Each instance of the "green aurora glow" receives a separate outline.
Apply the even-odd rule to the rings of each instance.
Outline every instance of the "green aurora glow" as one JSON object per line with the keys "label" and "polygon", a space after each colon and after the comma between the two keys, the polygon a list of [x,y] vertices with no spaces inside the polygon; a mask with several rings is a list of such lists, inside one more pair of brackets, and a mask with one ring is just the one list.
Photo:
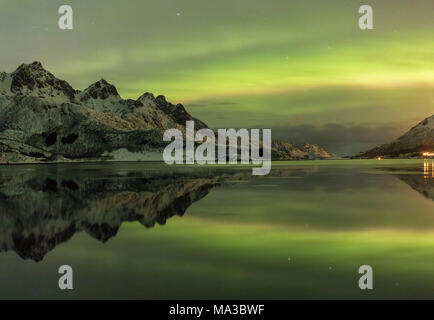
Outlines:
{"label": "green aurora glow", "polygon": [[[64,1],[22,1],[2,0],[0,4],[0,40],[4,44],[0,54],[1,69],[10,72],[20,63],[40,60],[48,70],[80,89],[103,77],[115,85],[124,98],[136,98],[146,91],[166,95],[169,101],[184,103],[189,111],[213,127],[272,127],[275,137],[319,143],[340,154],[355,152],[392,139],[432,113],[434,102],[434,1],[368,1],[374,10],[374,31],[361,31],[358,27],[358,7],[366,1],[320,0],[293,1],[235,0],[203,1],[196,0]],[[57,26],[57,8],[66,2],[74,8],[74,31],[60,31]],[[335,137],[350,137],[339,142]]]}

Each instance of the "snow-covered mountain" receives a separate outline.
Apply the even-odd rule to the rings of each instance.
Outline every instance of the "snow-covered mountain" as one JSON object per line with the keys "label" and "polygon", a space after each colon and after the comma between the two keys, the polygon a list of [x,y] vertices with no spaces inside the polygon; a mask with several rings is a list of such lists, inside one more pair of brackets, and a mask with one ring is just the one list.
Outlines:
{"label": "snow-covered mountain", "polygon": [[387,157],[404,157],[421,156],[421,152],[434,152],[434,114],[422,121],[396,140],[388,144],[383,145],[362,153],[357,157],[376,157],[380,156]]}
{"label": "snow-covered mountain", "polygon": [[[151,93],[146,92],[136,100],[121,98],[115,86],[102,79],[94,83],[82,91],[76,90],[65,81],[59,79],[44,69],[40,61],[21,65],[12,73],[0,73],[0,164],[17,163],[61,162],[77,160],[120,160],[125,161],[162,160],[162,152],[166,144],[162,138],[165,130],[175,128],[185,132],[186,121],[195,121],[195,130],[206,128],[206,124],[190,115],[181,104],[175,105],[169,102],[161,95],[156,97]],[[284,142],[274,142],[272,148],[273,160],[283,160],[329,158],[334,156],[316,145],[308,144],[297,146]]]}
{"label": "snow-covered mountain", "polygon": [[195,129],[207,127],[204,123],[192,117],[181,104],[174,105],[166,101],[164,96],[155,97],[150,93],[144,93],[138,100],[122,99],[114,86],[103,79],[93,84],[83,91],[74,90],[66,81],[59,79],[44,69],[40,62],[20,65],[13,73],[0,73],[0,163],[16,163],[58,161],[66,161],[77,159],[145,160],[154,157],[161,158],[161,152],[165,145],[162,138],[164,131],[169,128],[176,128],[185,131],[185,121],[190,120],[195,121]]}
{"label": "snow-covered mountain", "polygon": [[302,145],[297,145],[290,143],[278,140],[274,140],[272,143],[272,160],[301,160],[324,159],[329,159],[337,156],[332,153],[330,153],[318,145],[306,143]]}

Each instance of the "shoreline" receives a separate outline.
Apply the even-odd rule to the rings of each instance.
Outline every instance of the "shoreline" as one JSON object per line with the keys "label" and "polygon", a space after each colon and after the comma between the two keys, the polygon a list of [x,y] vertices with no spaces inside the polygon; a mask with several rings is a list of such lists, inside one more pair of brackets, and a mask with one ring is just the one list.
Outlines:
{"label": "shoreline", "polygon": [[[36,162],[0,163],[0,168],[10,166],[43,165],[58,165],[103,164],[161,164],[167,166],[168,168],[187,167],[211,168],[216,167],[243,167],[248,168],[256,165],[252,163],[246,164],[236,163],[238,164],[207,164],[203,165],[197,164],[186,164],[166,165],[164,161],[156,160],[137,161],[131,160],[73,160],[69,161]],[[392,158],[379,160],[374,158],[370,159],[350,159],[341,158],[337,159],[308,159],[286,160],[272,160],[271,163],[278,166],[281,165],[304,165],[308,163],[317,165],[348,164],[362,163],[366,164],[370,163],[385,164],[400,162],[401,163],[422,163],[428,161],[434,161],[434,158]]]}

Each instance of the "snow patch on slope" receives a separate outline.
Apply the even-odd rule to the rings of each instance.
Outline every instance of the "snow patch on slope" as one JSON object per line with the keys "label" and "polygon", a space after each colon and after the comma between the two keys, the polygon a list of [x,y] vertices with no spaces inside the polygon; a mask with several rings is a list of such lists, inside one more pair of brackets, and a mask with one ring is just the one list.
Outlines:
{"label": "snow patch on slope", "polygon": [[154,161],[163,161],[163,153],[158,151],[149,151],[145,153],[141,152],[131,152],[124,148],[123,148],[110,152],[106,152],[101,156],[110,160],[107,161],[123,161],[127,162]]}

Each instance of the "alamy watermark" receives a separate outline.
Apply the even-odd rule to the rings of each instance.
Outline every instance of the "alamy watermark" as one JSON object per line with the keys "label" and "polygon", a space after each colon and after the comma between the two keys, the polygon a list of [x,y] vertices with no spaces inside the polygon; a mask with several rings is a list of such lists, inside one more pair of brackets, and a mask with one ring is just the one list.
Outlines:
{"label": "alamy watermark", "polygon": [[369,265],[363,265],[359,267],[359,274],[363,274],[362,275],[359,279],[358,285],[361,290],[372,290],[373,288],[373,270],[371,266]]}
{"label": "alamy watermark", "polygon": [[165,149],[163,153],[164,162],[169,165],[176,164],[192,164],[196,163],[201,165],[206,164],[236,164],[240,160],[241,164],[249,164],[251,160],[254,165],[262,165],[252,169],[252,175],[268,175],[271,169],[271,129],[262,129],[262,140],[260,137],[260,129],[251,129],[250,134],[248,129],[218,129],[216,138],[215,132],[210,129],[201,129],[195,132],[194,125],[194,121],[186,121],[185,144],[184,146],[184,135],[182,131],[177,129],[169,129],[164,132],[163,141],[171,142]]}
{"label": "alamy watermark", "polygon": [[73,288],[73,270],[71,266],[67,265],[63,265],[59,267],[58,272],[58,273],[63,275],[59,278],[58,284],[60,290],[72,290]]}
{"label": "alamy watermark", "polygon": [[72,30],[73,28],[73,10],[71,6],[69,5],[63,5],[59,7],[58,12],[61,16],[58,21],[58,25],[61,30]]}
{"label": "alamy watermark", "polygon": [[373,25],[373,10],[371,6],[369,5],[362,5],[359,9],[359,14],[363,14],[359,19],[359,28],[362,30],[371,30],[374,28]]}
{"label": "alamy watermark", "polygon": [[[63,5],[59,7],[58,12],[61,16],[58,21],[58,25],[61,30],[73,30],[73,8],[69,5]],[[373,8],[369,5],[363,5],[359,7],[358,13],[363,15],[358,19],[358,25],[361,30],[373,30]],[[181,16],[181,12],[177,12],[176,14],[178,17]]]}

